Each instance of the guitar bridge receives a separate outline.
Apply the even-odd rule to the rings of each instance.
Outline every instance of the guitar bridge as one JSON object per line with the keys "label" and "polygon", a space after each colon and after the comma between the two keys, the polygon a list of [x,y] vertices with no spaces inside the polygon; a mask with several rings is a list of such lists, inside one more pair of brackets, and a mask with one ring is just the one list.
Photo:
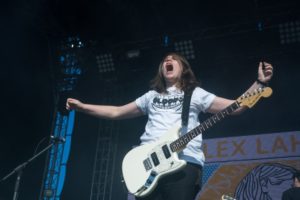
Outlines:
{"label": "guitar bridge", "polygon": [[158,174],[154,171],[152,171],[149,176],[147,180],[146,181],[146,182],[141,188],[137,190],[136,194],[142,193],[144,191],[150,187],[150,186],[153,182],[153,181],[157,175]]}
{"label": "guitar bridge", "polygon": [[136,195],[141,193],[147,189],[148,187],[147,188],[144,184],[140,189],[139,188],[135,194]]}

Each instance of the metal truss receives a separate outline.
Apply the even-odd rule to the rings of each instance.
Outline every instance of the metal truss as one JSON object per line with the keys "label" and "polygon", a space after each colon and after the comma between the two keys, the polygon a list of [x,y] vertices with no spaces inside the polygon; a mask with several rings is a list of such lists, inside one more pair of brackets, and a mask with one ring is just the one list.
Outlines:
{"label": "metal truss", "polygon": [[[112,200],[112,192],[113,180],[115,169],[115,156],[117,149],[117,145],[116,138],[118,137],[119,129],[118,123],[115,121],[108,121],[100,120],[99,125],[97,144],[93,170],[92,180],[92,184],[90,196],[90,200]],[[117,96],[119,91],[116,87],[106,91],[104,96],[106,103],[114,103],[113,100],[119,99]]]}

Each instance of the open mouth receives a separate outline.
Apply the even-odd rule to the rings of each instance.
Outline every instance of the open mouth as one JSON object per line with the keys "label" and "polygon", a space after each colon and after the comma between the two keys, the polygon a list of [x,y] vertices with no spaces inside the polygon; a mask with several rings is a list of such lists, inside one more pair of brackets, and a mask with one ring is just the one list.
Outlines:
{"label": "open mouth", "polygon": [[169,72],[169,71],[173,71],[173,65],[172,64],[168,64],[167,66],[166,64],[166,71]]}

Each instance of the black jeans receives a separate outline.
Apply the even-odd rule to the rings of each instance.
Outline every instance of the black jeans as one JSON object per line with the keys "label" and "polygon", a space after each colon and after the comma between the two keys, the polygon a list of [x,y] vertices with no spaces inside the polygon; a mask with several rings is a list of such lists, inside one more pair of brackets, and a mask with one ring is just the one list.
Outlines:
{"label": "black jeans", "polygon": [[136,198],[136,200],[193,200],[198,192],[201,188],[202,168],[201,166],[195,164],[187,163],[187,165],[181,170],[173,174],[169,174],[159,180],[157,187],[148,196],[141,198]]}

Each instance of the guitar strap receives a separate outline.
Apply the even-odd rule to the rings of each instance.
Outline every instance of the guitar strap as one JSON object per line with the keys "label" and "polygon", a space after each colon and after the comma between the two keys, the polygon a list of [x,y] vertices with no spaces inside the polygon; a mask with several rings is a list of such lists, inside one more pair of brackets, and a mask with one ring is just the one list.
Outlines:
{"label": "guitar strap", "polygon": [[181,118],[182,120],[182,127],[186,127],[188,126],[189,114],[190,103],[192,94],[194,89],[190,89],[184,92],[184,96],[182,112]]}

